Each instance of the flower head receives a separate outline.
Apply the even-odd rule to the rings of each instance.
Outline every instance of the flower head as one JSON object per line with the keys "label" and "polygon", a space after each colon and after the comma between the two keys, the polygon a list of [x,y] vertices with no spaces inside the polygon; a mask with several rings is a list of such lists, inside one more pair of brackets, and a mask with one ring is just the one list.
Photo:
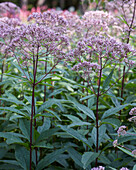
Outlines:
{"label": "flower head", "polygon": [[11,2],[2,2],[4,3],[0,3],[0,16],[6,16],[10,18],[12,18],[16,17],[16,14],[19,14],[20,10],[20,8],[18,6]]}
{"label": "flower head", "polygon": [[119,170],[130,170],[128,168],[124,167],[123,167]]}
{"label": "flower head", "polygon": [[129,115],[136,115],[136,107],[135,107],[131,109],[129,113]]}
{"label": "flower head", "polygon": [[115,140],[113,142],[113,146],[116,147],[117,147],[118,143],[117,142],[119,141]]}
{"label": "flower head", "polygon": [[106,168],[102,166],[97,167],[91,168],[91,170],[104,170]]}
{"label": "flower head", "polygon": [[120,126],[117,132],[119,137],[120,136],[122,135],[123,136],[126,134],[126,130],[123,130],[127,128],[126,126]]}
{"label": "flower head", "polygon": [[136,149],[132,151],[132,153],[135,157],[136,156]]}

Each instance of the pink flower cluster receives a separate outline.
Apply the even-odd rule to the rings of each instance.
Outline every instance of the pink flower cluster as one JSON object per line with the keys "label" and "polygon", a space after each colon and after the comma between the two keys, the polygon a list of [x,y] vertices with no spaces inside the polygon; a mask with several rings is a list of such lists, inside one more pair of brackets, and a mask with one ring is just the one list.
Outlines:
{"label": "pink flower cluster", "polygon": [[18,17],[20,10],[20,8],[18,6],[11,2],[2,2],[4,3],[0,3],[0,16],[2,17],[6,16],[5,17],[13,18]]}
{"label": "pink flower cluster", "polygon": [[128,127],[124,126],[120,126],[117,132],[118,134],[118,136],[124,136],[126,134],[126,130],[124,130]]}
{"label": "pink flower cluster", "polygon": [[91,170],[105,170],[105,167],[101,166],[97,167],[91,168]]}
{"label": "pink flower cluster", "polygon": [[131,123],[132,122],[136,123],[136,107],[135,107],[131,109],[129,113],[129,115],[135,115],[133,116],[132,117],[128,119]]}

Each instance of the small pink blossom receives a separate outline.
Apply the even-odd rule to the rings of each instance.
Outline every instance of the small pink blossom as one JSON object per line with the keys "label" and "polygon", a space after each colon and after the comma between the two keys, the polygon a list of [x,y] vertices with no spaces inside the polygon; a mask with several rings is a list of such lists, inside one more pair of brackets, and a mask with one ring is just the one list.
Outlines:
{"label": "small pink blossom", "polygon": [[116,147],[117,147],[118,143],[117,145],[117,140],[114,140],[113,142],[113,146]]}
{"label": "small pink blossom", "polygon": [[120,126],[117,132],[119,137],[120,136],[122,135],[123,136],[126,134],[126,130],[123,130],[127,128],[126,126]]}

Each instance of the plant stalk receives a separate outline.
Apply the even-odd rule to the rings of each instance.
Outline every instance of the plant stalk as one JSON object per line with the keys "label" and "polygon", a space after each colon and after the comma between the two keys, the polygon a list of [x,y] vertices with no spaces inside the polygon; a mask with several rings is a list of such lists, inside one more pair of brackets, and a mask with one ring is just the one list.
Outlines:
{"label": "plant stalk", "polygon": [[[96,109],[96,153],[98,153],[99,147],[99,127],[98,123],[99,119],[99,104],[100,90],[101,81],[102,73],[102,59],[100,59],[100,63],[101,67],[99,75],[98,87],[97,94]],[[97,166],[98,159],[96,157],[95,166]]]}

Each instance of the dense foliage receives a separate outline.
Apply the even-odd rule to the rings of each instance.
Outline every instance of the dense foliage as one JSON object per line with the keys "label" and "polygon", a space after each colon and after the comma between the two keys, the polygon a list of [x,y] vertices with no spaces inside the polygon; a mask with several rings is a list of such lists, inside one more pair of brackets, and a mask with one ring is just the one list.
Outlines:
{"label": "dense foliage", "polygon": [[21,170],[41,170],[45,169],[52,170],[74,169],[97,170],[112,169],[110,170],[122,169],[120,170],[136,169],[135,161],[136,159],[136,129],[135,125],[136,121],[136,65],[135,34],[136,20],[135,18],[136,0],[122,1],[116,0],[111,2],[107,2],[105,8],[108,11],[88,11],[82,16],[65,11],[48,10],[42,13],[32,13],[28,18],[28,22],[25,23],[18,19],[19,8],[15,4],[9,3],[0,3],[1,12],[0,25],[0,93],[0,169]]}

